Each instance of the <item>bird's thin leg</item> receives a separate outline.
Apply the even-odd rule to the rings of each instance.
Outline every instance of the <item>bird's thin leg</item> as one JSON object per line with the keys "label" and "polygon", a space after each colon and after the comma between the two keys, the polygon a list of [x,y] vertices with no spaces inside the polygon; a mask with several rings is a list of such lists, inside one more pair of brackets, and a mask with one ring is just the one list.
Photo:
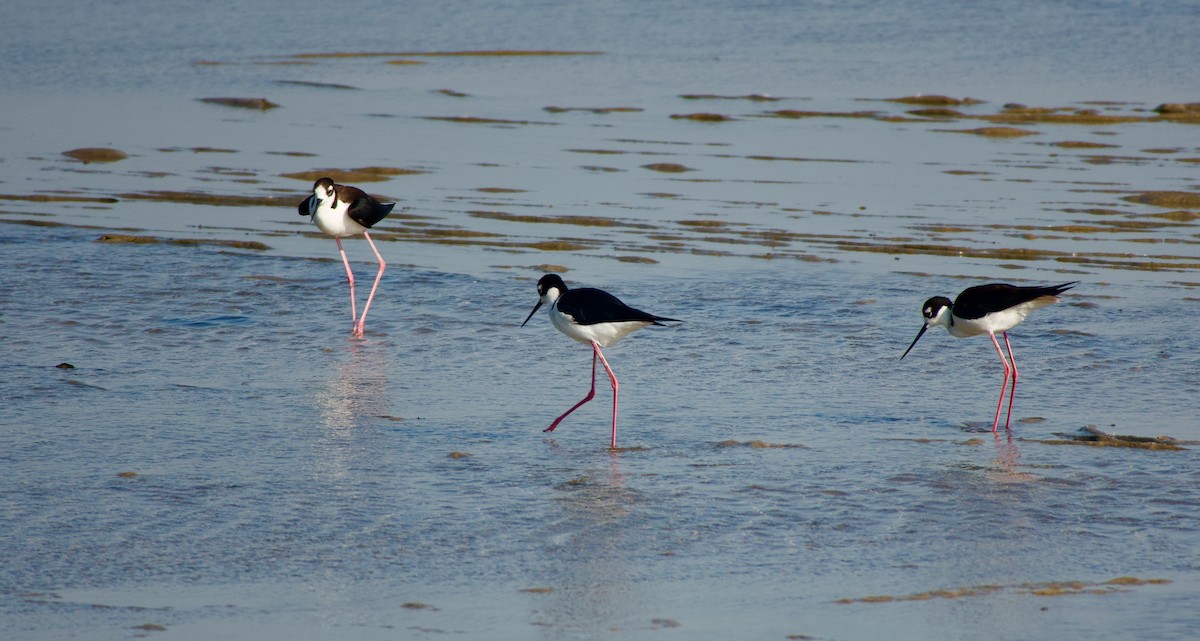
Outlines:
{"label": "bird's thin leg", "polygon": [[377,249],[367,232],[363,232],[364,237],[368,242],[376,256],[379,264],[379,268],[371,291],[362,316],[358,318],[358,322],[355,328],[354,335],[360,337],[364,334],[365,321],[368,311],[380,281],[386,267],[386,263]]}
{"label": "bird's thin leg", "polygon": [[[1004,368],[1003,380],[993,426],[993,432],[997,431],[999,415],[1002,408],[1011,368],[993,332],[988,332],[995,346]],[[1010,402],[1010,410],[1011,408],[1011,400]]]}
{"label": "bird's thin leg", "polygon": [[335,237],[339,252],[343,261],[348,279],[350,291],[350,298],[352,310],[352,330],[357,319],[354,284],[354,276],[341,242],[340,239]]}
{"label": "bird's thin leg", "polygon": [[554,420],[550,426],[542,431],[547,432],[552,432],[559,424],[563,419],[581,406],[592,399],[595,393],[595,379],[596,355],[600,352],[593,342],[594,351],[593,356],[591,383],[591,388],[586,397],[576,404],[566,412]]}
{"label": "bird's thin leg", "polygon": [[1010,393],[1009,407],[1006,422],[1006,430],[1009,429],[1013,404],[1018,377],[1018,371],[1009,341],[1006,332],[1002,332],[1005,339],[1005,344],[1008,350],[1009,356],[1009,360],[1012,370],[1011,376],[1012,382]]}
{"label": "bird's thin leg", "polygon": [[597,343],[593,341],[592,344],[596,355],[598,355],[611,381],[613,393],[612,435],[611,440],[611,447],[616,449],[617,411],[618,405],[619,385],[614,373],[601,351]]}

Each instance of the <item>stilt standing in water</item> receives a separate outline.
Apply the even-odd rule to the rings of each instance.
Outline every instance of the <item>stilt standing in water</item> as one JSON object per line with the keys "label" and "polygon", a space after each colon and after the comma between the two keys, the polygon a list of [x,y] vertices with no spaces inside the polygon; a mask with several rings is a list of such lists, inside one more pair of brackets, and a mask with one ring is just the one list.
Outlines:
{"label": "stilt standing in water", "polygon": [[[1058,301],[1057,296],[1074,286],[1075,282],[1054,286],[1016,286],[1008,284],[989,284],[971,287],[961,292],[953,303],[946,297],[939,296],[927,299],[921,312],[926,322],[901,358],[908,354],[928,328],[938,325],[944,326],[953,337],[967,337],[986,333],[990,336],[1002,362],[1004,370],[1002,385],[992,431],[997,432],[999,416],[1004,402],[1005,391],[1010,377],[1012,381],[1006,425],[1009,429],[1018,373],[1007,332],[1022,321],[1032,311]],[[995,335],[996,331],[1002,333],[1008,352],[1007,360]]]}
{"label": "stilt standing in water", "polygon": [[613,392],[611,448],[616,448],[616,435],[618,396],[618,381],[600,348],[613,345],[634,330],[653,325],[663,325],[662,321],[681,322],[676,319],[657,316],[630,307],[609,293],[594,288],[568,289],[559,275],[547,274],[540,279],[537,287],[540,298],[522,325],[527,323],[543,304],[549,305],[550,320],[554,326],[569,337],[582,343],[590,344],[593,350],[592,377],[591,389],[585,398],[554,420],[544,432],[552,432],[564,418],[595,396],[596,359],[600,360],[609,376]]}
{"label": "stilt standing in water", "polygon": [[[299,204],[299,215],[310,216],[317,226],[326,234],[334,237],[344,264],[349,283],[352,314],[352,337],[363,337],[366,316],[385,269],[386,264],[369,235],[368,230],[387,216],[394,207],[394,203],[382,203],[355,187],[336,184],[332,179],[325,177],[316,181],[313,186],[313,194]],[[341,242],[341,238],[362,235],[370,245],[378,260],[379,268],[371,291],[361,316],[357,315],[354,286],[354,275]]]}

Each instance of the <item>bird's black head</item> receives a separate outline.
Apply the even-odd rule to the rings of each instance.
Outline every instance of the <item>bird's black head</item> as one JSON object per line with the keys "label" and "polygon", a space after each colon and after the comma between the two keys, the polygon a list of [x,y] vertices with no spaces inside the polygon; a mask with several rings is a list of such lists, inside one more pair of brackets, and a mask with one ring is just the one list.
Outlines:
{"label": "bird's black head", "polygon": [[943,310],[949,310],[952,305],[952,301],[944,296],[938,296],[927,299],[922,308],[922,315],[925,319],[925,324],[922,325],[917,335],[908,348],[901,356],[901,360],[910,352],[929,327],[944,321],[941,321]]}
{"label": "bird's black head", "polygon": [[322,177],[315,182],[313,186],[313,191],[319,198],[323,199],[328,198],[333,196],[335,183],[331,178],[326,177]]}
{"label": "bird's black head", "polygon": [[951,308],[952,302],[949,298],[942,296],[937,296],[928,299],[924,304],[922,310],[922,315],[927,321],[932,320],[937,317],[940,311],[944,308]]}
{"label": "bird's black head", "polygon": [[298,209],[299,214],[303,216],[310,216],[314,214],[320,202],[334,197],[334,188],[335,184],[333,180],[327,177],[323,177],[315,182],[312,189],[312,195],[305,199],[299,204]]}
{"label": "bird's black head", "polygon": [[537,288],[540,296],[544,296],[551,288],[558,288],[561,293],[567,291],[567,287],[561,277],[556,274],[547,274],[539,280]]}
{"label": "bird's black head", "polygon": [[[567,287],[561,278],[555,274],[547,274],[540,279],[537,286],[539,295],[539,299],[528,316],[522,324],[522,328],[528,322],[543,304],[548,302],[552,303],[560,296],[567,291]],[[551,297],[547,297],[547,293],[553,289],[558,289],[558,295]]]}

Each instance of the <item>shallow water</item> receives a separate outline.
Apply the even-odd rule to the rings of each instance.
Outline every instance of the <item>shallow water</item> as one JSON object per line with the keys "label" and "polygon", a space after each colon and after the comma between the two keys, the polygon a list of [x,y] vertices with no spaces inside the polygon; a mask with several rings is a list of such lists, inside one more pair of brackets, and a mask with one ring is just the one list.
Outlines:
{"label": "shallow water", "polygon": [[[63,26],[70,48],[9,39],[0,67],[29,90],[1,94],[0,312],[6,356],[0,360],[0,540],[0,629],[6,638],[543,638],[960,639],[967,630],[1002,639],[1190,637],[1196,625],[1200,357],[1189,332],[1200,304],[1197,205],[1129,201],[1145,192],[1196,192],[1197,125],[1163,120],[1151,109],[1190,86],[1188,11],[1076,2],[1071,23],[1016,2],[1002,24],[917,3],[812,5],[801,19],[783,7],[611,3],[570,13],[510,2],[481,13],[413,7],[403,20],[364,21],[354,46],[311,39],[324,14],[306,6],[223,21],[131,3],[75,15]],[[344,277],[333,244],[294,211],[312,181],[285,174],[368,166],[421,171],[358,184],[399,204],[374,235],[389,265],[362,340],[350,340]],[[562,267],[567,283],[604,287],[636,306],[686,322],[636,333],[606,352],[621,382],[619,451],[608,451],[609,390],[602,374],[597,396],[549,436],[540,430],[586,392],[589,354],[537,318],[521,329],[543,271]],[[897,360],[920,326],[920,302],[985,280],[1081,284],[1011,333],[1021,373],[1011,433],[990,434],[999,368],[989,342],[931,332],[904,361]],[[1002,139],[957,132],[995,125],[1007,101],[1137,120],[1129,122],[1007,123],[1036,134]],[[411,56],[423,65],[388,65],[394,57],[292,58],[311,51],[440,52],[469,49],[604,51],[588,56]],[[950,117],[913,116],[917,106],[881,101],[929,89],[988,100]],[[1114,434],[1176,438],[1180,451],[1064,444],[1090,425]],[[1130,47],[1121,65],[1091,55],[1101,43],[1145,44],[1163,39],[1184,48],[1177,59]],[[283,106],[263,113],[198,102],[213,96],[264,97]],[[83,164],[60,153],[98,145],[128,153],[120,162]],[[363,296],[375,267],[363,241],[348,240]],[[973,24],[981,52],[953,56],[956,29]],[[716,112],[734,119],[710,124],[670,116]],[[102,39],[95,22],[147,37]],[[18,28],[54,7],[13,11]],[[1011,31],[1032,34],[1027,49],[1007,46]],[[810,118],[771,117],[782,110],[819,112]]]}

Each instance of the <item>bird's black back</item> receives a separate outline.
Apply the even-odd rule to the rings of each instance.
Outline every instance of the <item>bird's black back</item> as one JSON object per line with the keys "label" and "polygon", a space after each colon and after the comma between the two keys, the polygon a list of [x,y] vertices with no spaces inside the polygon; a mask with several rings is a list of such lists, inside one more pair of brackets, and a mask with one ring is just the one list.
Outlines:
{"label": "bird's black back", "polygon": [[561,295],[556,304],[559,311],[572,316],[577,324],[586,325],[608,322],[640,321],[660,325],[662,321],[678,321],[675,319],[657,316],[628,306],[614,296],[602,290],[591,288],[570,289]]}
{"label": "bird's black back", "polygon": [[965,319],[978,319],[991,313],[1011,308],[1026,302],[1045,296],[1056,296],[1073,287],[1075,282],[1052,286],[1016,286],[1009,284],[989,284],[971,287],[962,291],[955,300],[952,309],[955,316]]}

